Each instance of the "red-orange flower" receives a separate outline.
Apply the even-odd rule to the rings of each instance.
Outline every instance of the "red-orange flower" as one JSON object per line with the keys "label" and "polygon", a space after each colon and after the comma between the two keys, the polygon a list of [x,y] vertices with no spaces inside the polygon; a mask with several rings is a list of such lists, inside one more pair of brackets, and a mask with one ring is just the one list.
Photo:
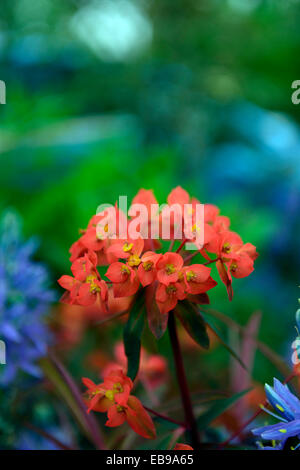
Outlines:
{"label": "red-orange flower", "polygon": [[106,305],[108,290],[107,286],[104,280],[101,280],[99,275],[92,274],[87,276],[84,282],[78,280],[70,276],[65,275],[61,277],[58,281],[59,284],[68,291],[62,296],[61,301],[64,303],[86,306],[90,306],[98,302],[100,308],[106,311]]}
{"label": "red-orange flower", "polygon": [[150,284],[155,281],[157,275],[157,271],[156,266],[162,255],[149,251],[145,253],[144,253],[142,257],[141,258],[141,262],[138,268],[138,274],[140,281],[143,286],[144,287]]}
{"label": "red-orange flower", "polygon": [[113,254],[116,258],[120,258],[127,259],[130,266],[138,266],[141,261],[139,257],[143,250],[144,244],[144,240],[140,238],[139,239],[133,240],[128,239],[124,240],[113,240],[111,246],[107,250],[107,254]]}
{"label": "red-orange flower", "polygon": [[120,425],[127,421],[131,428],[138,434],[145,438],[154,439],[156,436],[155,428],[152,420],[139,400],[134,396],[129,394],[133,387],[133,383],[129,377],[125,376],[122,370],[118,369],[112,371],[104,378],[104,382],[100,384],[96,384],[88,378],[81,379],[87,388],[85,399],[88,407],[88,413],[92,410],[100,412],[107,412],[108,419],[105,426],[115,427]]}
{"label": "red-orange flower", "polygon": [[[142,346],[141,350],[140,363],[138,377],[141,382],[147,387],[154,389],[162,384],[166,381],[167,373],[167,361],[161,355],[155,354],[149,354]],[[118,368],[123,370],[125,374],[127,371],[127,356],[126,356],[123,342],[118,342],[114,349],[115,361],[107,363],[102,371],[101,375],[105,376],[113,370]]]}
{"label": "red-orange flower", "polygon": [[167,252],[159,259],[156,265],[157,269],[157,279],[163,284],[168,285],[177,281],[179,276],[179,272],[183,265],[183,259],[179,254],[171,252]]}
{"label": "red-orange flower", "polygon": [[163,284],[159,284],[156,291],[156,296],[155,296],[157,304],[159,309],[162,314],[166,313],[175,308],[177,304],[178,300],[183,300],[186,296],[183,284],[179,282],[174,282],[176,283],[171,283],[167,285]]}
{"label": "red-orange flower", "polygon": [[88,276],[96,272],[97,260],[97,255],[92,251],[87,251],[83,256],[78,258],[72,263],[71,270],[74,276],[74,277],[80,281],[84,281],[87,277]]}
{"label": "red-orange flower", "polygon": [[88,251],[86,247],[82,242],[81,239],[79,239],[70,246],[69,252],[71,253],[70,260],[72,262],[73,262],[78,258],[84,255],[85,252]]}
{"label": "red-orange flower", "polygon": [[106,275],[113,283],[113,291],[115,297],[123,297],[130,296],[136,293],[139,287],[140,282],[139,281],[136,270],[126,264],[119,262],[115,262],[109,266]]}
{"label": "red-orange flower", "polygon": [[187,292],[191,294],[200,294],[205,292],[213,287],[217,284],[210,276],[211,269],[206,266],[199,264],[193,264],[195,265],[186,266],[182,268],[181,273],[182,271]]}
{"label": "red-orange flower", "polygon": [[233,296],[232,285],[232,276],[239,278],[247,277],[254,269],[254,262],[258,255],[254,246],[249,243],[244,244],[240,236],[234,232],[228,231],[220,232],[219,237],[218,260],[216,264],[221,280],[226,286],[229,298],[231,301]]}
{"label": "red-orange flower", "polygon": [[97,235],[97,228],[96,230],[97,224],[101,221],[102,217],[103,216],[94,215],[96,216],[93,216],[87,228],[82,236],[80,240],[83,245],[88,249],[92,250],[97,251],[101,250],[104,246],[104,239],[100,239]]}
{"label": "red-orange flower", "polygon": [[61,277],[57,282],[68,291],[64,294],[61,300],[65,303],[73,304],[77,304],[85,306],[89,306],[97,303],[102,310],[106,311],[106,304],[108,292],[107,286],[104,280],[102,280],[97,270],[97,255],[92,251],[88,251],[83,256],[76,259],[72,264],[71,268],[74,278],[67,275]]}
{"label": "red-orange flower", "polygon": [[61,298],[61,302],[66,303],[72,304],[76,304],[76,302],[80,286],[81,286],[81,281],[78,280],[69,275],[64,275],[59,278],[57,282],[59,283],[61,287],[65,289],[66,291]]}
{"label": "red-orange flower", "polygon": [[179,443],[177,443],[174,448],[173,450],[177,450],[175,451],[182,450],[194,450],[190,445]]}
{"label": "red-orange flower", "polygon": [[107,300],[108,293],[108,289],[106,284],[104,280],[100,280],[97,276],[91,275],[87,277],[85,282],[79,288],[77,301],[80,305],[87,306],[93,305],[94,303],[98,301],[101,307],[106,310],[105,304]]}
{"label": "red-orange flower", "polygon": [[[160,213],[155,196],[151,190],[141,189],[132,201],[133,205],[129,212],[129,218],[115,205],[92,217],[86,229],[81,231],[82,235],[70,248],[73,276],[62,276],[58,282],[67,290],[62,298],[63,302],[82,305],[97,304],[102,311],[106,311],[107,299],[107,288],[105,282],[100,278],[97,268],[103,265],[108,266],[106,275],[110,281],[115,300],[132,296],[141,288],[145,288],[147,309],[150,325],[156,323],[158,330],[161,319],[156,318],[157,305],[162,314],[166,313],[176,306],[177,302],[186,298],[188,302],[208,303],[209,299],[206,293],[218,283],[210,275],[210,268],[200,264],[189,265],[191,258],[198,253],[204,257],[208,264],[215,262],[221,279],[225,285],[230,301],[233,295],[232,278],[247,277],[254,270],[254,262],[257,256],[255,247],[249,243],[244,244],[240,236],[229,229],[230,221],[228,217],[221,215],[218,207],[211,204],[203,204],[201,208],[204,212],[198,210],[200,202],[179,186],[171,191],[167,199],[168,203]],[[155,235],[149,230],[139,233],[137,240],[132,233],[138,233],[141,228],[149,229],[152,221],[157,222],[158,234],[162,235],[163,230],[164,215],[168,216],[170,227],[170,251],[162,252],[160,241],[150,238]],[[187,254],[186,242],[193,242],[196,252]],[[148,309],[150,292],[157,304]],[[181,240],[176,252],[172,251],[175,242],[175,238]],[[198,220],[200,214],[204,215],[204,220]],[[180,224],[183,229],[179,235]],[[203,238],[199,236],[203,230]],[[134,204],[144,205],[134,207]],[[210,253],[216,254],[211,258]]]}

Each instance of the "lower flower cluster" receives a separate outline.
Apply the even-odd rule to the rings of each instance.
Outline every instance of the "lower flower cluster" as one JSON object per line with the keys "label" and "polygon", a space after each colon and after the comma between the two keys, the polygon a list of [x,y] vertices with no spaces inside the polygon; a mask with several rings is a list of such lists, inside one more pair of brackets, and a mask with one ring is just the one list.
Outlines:
{"label": "lower flower cluster", "polygon": [[135,432],[145,438],[154,439],[156,435],[155,427],[151,418],[139,400],[131,394],[133,383],[130,378],[125,375],[121,369],[116,369],[109,372],[104,379],[104,383],[96,384],[88,378],[81,379],[87,388],[85,398],[88,408],[88,413],[92,410],[100,412],[106,412],[108,419],[105,426],[114,427],[119,426],[126,421]]}

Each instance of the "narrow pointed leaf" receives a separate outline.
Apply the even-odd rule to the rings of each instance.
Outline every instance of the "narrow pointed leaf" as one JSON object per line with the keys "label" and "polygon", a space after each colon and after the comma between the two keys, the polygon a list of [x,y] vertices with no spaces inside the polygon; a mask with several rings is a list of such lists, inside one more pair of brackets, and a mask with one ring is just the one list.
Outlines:
{"label": "narrow pointed leaf", "polygon": [[228,344],[223,338],[221,333],[220,332],[214,325],[211,321],[207,320],[206,316],[205,316],[202,311],[202,315],[205,323],[213,332],[217,337],[220,342],[225,348],[239,363],[246,371],[248,370],[246,366],[242,360],[239,356]]}
{"label": "narrow pointed leaf", "polygon": [[[269,359],[271,363],[275,365],[282,374],[284,376],[288,376],[291,374],[291,370],[286,364],[285,360],[280,357],[278,353],[273,350],[266,344],[262,341],[254,338],[257,347],[265,357]],[[245,328],[226,315],[213,309],[208,309],[204,312],[219,320],[223,323],[228,327],[233,329],[241,334],[245,334]],[[203,309],[202,312],[203,315]]]}
{"label": "narrow pointed leaf", "polygon": [[157,284],[157,282],[147,287],[146,292],[146,303],[147,315],[149,327],[154,336],[158,339],[162,337],[166,330],[168,322],[168,314],[161,314],[156,303],[155,299],[155,295]]}
{"label": "narrow pointed leaf", "polygon": [[97,449],[104,449],[102,438],[95,418],[87,413],[86,407],[82,399],[81,394],[77,386],[68,372],[56,357],[55,357],[49,353],[49,357],[46,357],[40,360],[40,365],[46,377],[54,386],[55,392],[62,398],[69,408],[75,418],[88,438],[94,442]]}
{"label": "narrow pointed leaf", "polygon": [[126,326],[125,324],[123,339],[124,337],[124,343],[125,353],[127,357],[128,362],[128,366],[127,375],[134,381],[139,369],[140,358],[141,342],[141,336],[144,328],[145,312],[143,304],[144,300],[142,297],[138,297],[129,314],[128,320]]}
{"label": "narrow pointed leaf", "polygon": [[248,393],[252,389],[248,389],[236,394],[229,398],[223,399],[216,401],[212,407],[211,407],[205,412],[200,416],[199,416],[197,420],[198,430],[205,430],[211,423],[213,421],[219,416],[223,413],[242,397]]}
{"label": "narrow pointed leaf", "polygon": [[209,347],[209,338],[206,329],[206,325],[203,318],[201,314],[194,305],[187,301],[184,301],[179,303],[175,311],[176,316],[178,317],[187,332],[195,342],[207,350]]}

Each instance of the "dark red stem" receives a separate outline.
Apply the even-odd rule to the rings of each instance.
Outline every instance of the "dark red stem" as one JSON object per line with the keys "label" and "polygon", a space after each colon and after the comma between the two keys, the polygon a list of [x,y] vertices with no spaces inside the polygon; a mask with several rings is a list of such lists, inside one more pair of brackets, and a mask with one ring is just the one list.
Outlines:
{"label": "dark red stem", "polygon": [[173,354],[178,382],[180,388],[181,398],[185,414],[186,423],[188,431],[190,432],[192,445],[194,449],[198,449],[200,444],[200,439],[197,427],[197,423],[195,417],[193,409],[189,390],[184,367],[180,346],[177,333],[175,317],[173,312],[170,312],[169,316],[168,325],[169,334],[172,347]]}
{"label": "dark red stem", "polygon": [[53,436],[51,435],[47,432],[35,426],[28,422],[27,422],[23,425],[27,428],[38,434],[47,440],[51,442],[59,448],[59,449],[64,450],[76,450],[66,445]]}
{"label": "dark red stem", "polygon": [[181,243],[179,247],[177,248],[176,253],[179,253],[185,244],[188,240],[186,239],[184,239]]}
{"label": "dark red stem", "polygon": [[180,427],[186,427],[186,424],[184,423],[182,423],[171,418],[156,411],[148,407],[144,406],[145,409],[150,413],[162,419],[173,423],[179,426]]}
{"label": "dark red stem", "polygon": [[202,264],[205,266],[218,261],[220,258],[216,258],[216,259],[211,260],[204,263]]}

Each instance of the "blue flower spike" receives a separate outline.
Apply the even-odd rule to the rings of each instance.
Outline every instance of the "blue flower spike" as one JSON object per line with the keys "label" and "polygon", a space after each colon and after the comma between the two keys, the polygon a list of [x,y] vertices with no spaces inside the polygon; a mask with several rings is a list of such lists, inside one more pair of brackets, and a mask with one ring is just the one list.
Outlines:
{"label": "blue flower spike", "polygon": [[0,389],[9,386],[21,371],[38,378],[42,375],[36,361],[45,355],[51,338],[45,319],[49,307],[54,299],[53,292],[48,289],[49,277],[45,267],[31,258],[37,247],[36,240],[23,241],[21,234],[21,223],[17,214],[12,211],[6,211],[0,219],[0,339],[6,343],[6,364],[0,366]]}
{"label": "blue flower spike", "polygon": [[[279,423],[258,428],[253,429],[252,432],[255,436],[260,436],[261,440],[273,441],[273,447],[269,446],[262,447],[262,443],[258,445],[265,450],[282,450],[288,438],[293,437],[300,437],[300,401],[289,389],[287,385],[283,385],[280,381],[274,378],[273,388],[267,384],[265,386],[266,395],[269,402],[276,411],[276,414],[263,407],[262,408],[269,414],[279,420]],[[300,446],[300,441],[299,444],[290,449],[292,450],[297,450]]]}

